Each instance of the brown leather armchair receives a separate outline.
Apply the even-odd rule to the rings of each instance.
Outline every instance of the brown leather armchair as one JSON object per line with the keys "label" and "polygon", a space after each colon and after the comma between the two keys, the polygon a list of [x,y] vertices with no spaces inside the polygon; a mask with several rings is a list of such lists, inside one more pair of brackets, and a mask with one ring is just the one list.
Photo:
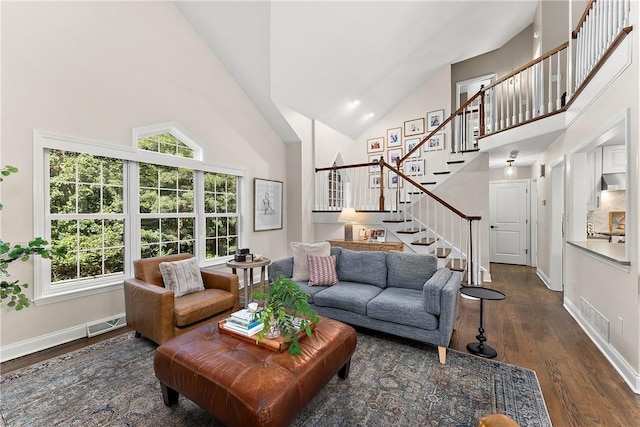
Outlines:
{"label": "brown leather armchair", "polygon": [[172,338],[207,323],[221,319],[239,309],[238,275],[219,271],[214,272],[201,269],[205,290],[175,298],[173,291],[165,288],[159,266],[161,262],[178,261],[191,258],[192,254],[178,254],[161,257],[143,259],[134,261],[134,278],[124,280],[125,305],[127,325],[136,331],[137,336],[142,335],[157,343],[162,344]]}

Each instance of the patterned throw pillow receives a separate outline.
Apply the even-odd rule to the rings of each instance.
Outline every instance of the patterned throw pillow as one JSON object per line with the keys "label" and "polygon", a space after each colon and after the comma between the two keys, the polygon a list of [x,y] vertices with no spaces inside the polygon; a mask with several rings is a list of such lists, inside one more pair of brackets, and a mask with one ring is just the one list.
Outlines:
{"label": "patterned throw pillow", "polygon": [[321,256],[307,255],[309,270],[309,286],[331,286],[338,283],[338,278],[336,268],[336,255],[328,256]]}
{"label": "patterned throw pillow", "polygon": [[174,262],[163,262],[158,265],[160,269],[165,287],[166,288],[174,291],[174,296],[177,298],[187,294],[204,290],[204,285],[199,267],[196,258],[193,257],[188,259]]}
{"label": "patterned throw pillow", "polygon": [[309,272],[307,255],[322,256],[329,256],[330,254],[331,247],[329,242],[314,243],[314,244],[296,242],[292,242],[290,245],[293,251],[294,262],[292,280],[297,281],[309,281]]}

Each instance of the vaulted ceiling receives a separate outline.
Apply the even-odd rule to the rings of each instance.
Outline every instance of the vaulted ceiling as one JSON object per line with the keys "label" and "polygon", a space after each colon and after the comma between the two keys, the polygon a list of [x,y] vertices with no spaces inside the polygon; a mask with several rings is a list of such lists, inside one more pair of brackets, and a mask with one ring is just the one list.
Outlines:
{"label": "vaulted ceiling", "polygon": [[[299,140],[279,112],[278,104],[317,120],[354,139],[417,88],[424,84],[443,65],[457,62],[497,49],[533,22],[537,1],[524,0],[512,1],[448,1],[212,1],[176,2],[179,8],[286,143]],[[346,108],[354,99],[360,102],[355,108]]]}

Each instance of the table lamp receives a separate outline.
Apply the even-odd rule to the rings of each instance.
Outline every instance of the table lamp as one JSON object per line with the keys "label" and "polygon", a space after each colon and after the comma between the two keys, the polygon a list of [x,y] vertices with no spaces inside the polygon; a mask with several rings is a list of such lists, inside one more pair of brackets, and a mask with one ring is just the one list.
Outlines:
{"label": "table lamp", "polygon": [[345,229],[344,227],[345,234],[345,241],[353,241],[353,223],[355,223],[357,218],[357,214],[355,208],[343,208],[338,218],[338,222],[345,222]]}

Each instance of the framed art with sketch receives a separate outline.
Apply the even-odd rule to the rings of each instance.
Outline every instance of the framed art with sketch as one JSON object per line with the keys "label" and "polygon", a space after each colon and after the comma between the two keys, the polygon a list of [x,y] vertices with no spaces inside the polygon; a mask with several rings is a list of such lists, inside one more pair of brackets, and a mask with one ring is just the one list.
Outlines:
{"label": "framed art with sketch", "polygon": [[263,231],[281,229],[283,228],[283,182],[279,181],[256,178],[254,178],[254,231]]}

